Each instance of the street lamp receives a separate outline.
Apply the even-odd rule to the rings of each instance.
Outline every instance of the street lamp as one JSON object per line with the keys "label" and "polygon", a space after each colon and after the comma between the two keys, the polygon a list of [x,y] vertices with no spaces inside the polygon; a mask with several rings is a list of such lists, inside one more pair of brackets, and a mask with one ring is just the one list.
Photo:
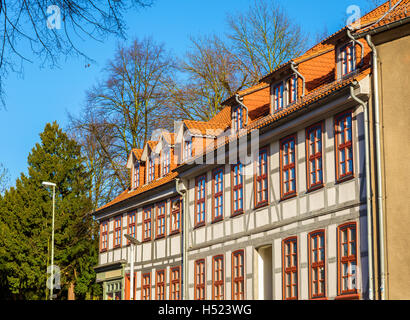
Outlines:
{"label": "street lamp", "polygon": [[50,299],[51,301],[53,297],[54,277],[54,225],[55,205],[55,190],[56,184],[51,182],[42,182],[42,184],[46,187],[52,186],[53,188],[53,201],[52,220],[52,238],[51,257],[51,278],[50,295]]}
{"label": "street lamp", "polygon": [[130,253],[131,258],[130,269],[130,300],[134,300],[134,267],[135,253],[135,249],[136,245],[138,245],[142,243],[139,241],[134,237],[128,234],[124,234],[125,238],[130,241],[132,245],[130,247],[131,255]]}

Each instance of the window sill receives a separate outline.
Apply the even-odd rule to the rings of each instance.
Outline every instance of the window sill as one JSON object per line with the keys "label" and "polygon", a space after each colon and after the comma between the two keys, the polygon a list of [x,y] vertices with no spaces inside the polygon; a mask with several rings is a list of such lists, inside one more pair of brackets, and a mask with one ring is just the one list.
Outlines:
{"label": "window sill", "polygon": [[151,240],[151,238],[146,238],[148,239],[144,239],[143,238],[142,243],[150,242]]}
{"label": "window sill", "polygon": [[355,178],[354,174],[349,174],[351,175],[345,176],[343,177],[338,179],[336,182],[336,184],[338,184],[351,180]]}
{"label": "window sill", "polygon": [[197,224],[194,226],[194,230],[195,229],[205,226],[205,222],[202,222]]}
{"label": "window sill", "polygon": [[211,223],[214,224],[212,223],[217,223],[218,222],[223,221],[223,217],[222,216],[220,217],[216,217],[218,218],[213,219]]}
{"label": "window sill", "polygon": [[117,249],[122,247],[121,244],[119,245],[113,246],[113,249]]}
{"label": "window sill", "polygon": [[231,214],[231,218],[232,218],[242,215],[244,212],[243,208],[242,210],[239,210]]}
{"label": "window sill", "polygon": [[101,253],[107,252],[109,250],[107,249],[101,249],[100,252]]}
{"label": "window sill", "polygon": [[288,200],[297,196],[297,194],[295,191],[294,193],[288,194],[281,197],[281,201],[283,201]]}
{"label": "window sill", "polygon": [[358,293],[353,293],[351,294],[346,294],[340,295],[335,297],[335,300],[359,300],[360,298],[360,294]]}
{"label": "window sill", "polygon": [[316,298],[313,297],[309,299],[312,300],[319,300],[317,301],[324,300],[328,300],[328,298],[326,297],[314,297]]}
{"label": "window sill", "polygon": [[170,230],[169,236],[171,236],[176,235],[180,233],[180,230],[172,230],[171,232]]}
{"label": "window sill", "polygon": [[164,234],[162,235],[157,236],[156,235],[155,240],[159,240],[160,239],[165,238],[166,235]]}
{"label": "window sill", "polygon": [[259,209],[265,207],[269,205],[269,203],[270,202],[266,201],[255,205],[254,209],[257,210],[255,209]]}
{"label": "window sill", "polygon": [[309,187],[307,191],[306,192],[306,193],[310,193],[318,190],[324,187],[324,184],[322,183],[320,184]]}

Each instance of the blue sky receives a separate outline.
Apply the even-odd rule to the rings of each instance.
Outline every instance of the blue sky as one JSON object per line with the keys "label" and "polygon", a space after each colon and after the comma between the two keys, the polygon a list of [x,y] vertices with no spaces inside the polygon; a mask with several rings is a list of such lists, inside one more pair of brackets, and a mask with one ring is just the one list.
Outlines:
{"label": "blue sky", "polygon": [[[39,135],[47,122],[57,121],[63,128],[67,125],[67,112],[77,114],[83,105],[85,93],[102,75],[101,70],[105,64],[113,55],[118,39],[110,36],[104,44],[89,40],[81,44],[84,51],[97,62],[86,68],[84,58],[70,58],[66,61],[61,59],[60,68],[50,69],[42,68],[36,63],[24,65],[24,75],[10,74],[4,83],[6,110],[0,109],[0,162],[10,171],[10,184],[14,185],[21,172],[27,172],[27,156],[39,139]],[[212,33],[214,32],[222,34],[226,31],[226,14],[246,10],[253,0],[156,0],[153,7],[127,13],[125,17],[128,26],[127,38],[152,36],[157,42],[162,42],[177,55],[182,56],[189,46],[189,36]],[[368,11],[370,0],[339,0],[335,1],[315,0],[278,0],[286,10],[290,18],[301,26],[303,31],[310,35],[311,46],[313,45],[317,34],[322,34],[325,29],[330,33],[337,31],[344,23],[349,15],[345,12],[349,5],[358,5],[364,13]]]}

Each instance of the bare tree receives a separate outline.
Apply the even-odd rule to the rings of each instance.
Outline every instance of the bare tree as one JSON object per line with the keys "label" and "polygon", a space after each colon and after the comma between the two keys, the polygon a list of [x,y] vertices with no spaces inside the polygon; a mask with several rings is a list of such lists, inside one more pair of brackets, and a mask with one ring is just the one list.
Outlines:
{"label": "bare tree", "polygon": [[150,37],[143,40],[135,40],[129,48],[123,45],[118,46],[114,59],[110,61],[105,69],[106,78],[87,92],[87,100],[82,114],[78,117],[71,116],[71,123],[70,128],[74,135],[83,137],[84,151],[88,159],[89,164],[95,174],[94,196],[97,200],[101,198],[108,199],[112,193],[112,187],[117,190],[128,188],[129,180],[124,167],[127,157],[133,148],[141,148],[156,128],[172,128],[170,110],[166,107],[167,97],[163,85],[175,72],[175,63],[173,58],[165,49],[163,45],[157,44]]}
{"label": "bare tree", "polygon": [[102,40],[108,34],[123,36],[125,25],[123,19],[123,12],[133,8],[150,6],[154,0],[130,0],[126,1],[106,0],[102,1],[94,0],[38,0],[34,1],[24,0],[0,0],[0,89],[5,75],[9,72],[20,71],[24,61],[40,60],[43,65],[55,66],[58,62],[60,55],[80,55],[90,60],[77,44],[85,38],[97,40]]}
{"label": "bare tree", "polygon": [[253,3],[247,11],[234,15],[227,15],[228,32],[224,38],[214,36],[191,38],[192,47],[187,53],[184,60],[179,64],[183,75],[182,81],[169,81],[168,89],[173,105],[176,109],[175,113],[181,117],[202,120],[208,120],[220,110],[222,101],[241,89],[256,84],[262,76],[272,71],[282,63],[304,52],[306,39],[298,26],[292,22],[283,10],[274,2],[267,0],[258,0]]}
{"label": "bare tree", "polygon": [[175,108],[174,113],[176,117],[186,118],[206,121],[216,114],[220,109],[221,102],[227,97],[249,84],[247,75],[241,72],[233,55],[221,39],[216,36],[204,37],[191,38],[192,47],[187,53],[185,59],[179,62],[179,68],[185,78],[181,81],[175,81],[175,77],[166,82],[170,97],[169,102],[169,108]]}
{"label": "bare tree", "polygon": [[255,0],[246,12],[241,13],[237,15],[232,15],[228,17],[230,29],[228,36],[232,43],[232,50],[237,59],[237,62],[245,72],[251,76],[254,82],[257,82],[262,76],[271,72],[279,65],[303,53],[305,49],[306,39],[302,32],[300,27],[292,22],[284,10],[275,1],[263,0]]}

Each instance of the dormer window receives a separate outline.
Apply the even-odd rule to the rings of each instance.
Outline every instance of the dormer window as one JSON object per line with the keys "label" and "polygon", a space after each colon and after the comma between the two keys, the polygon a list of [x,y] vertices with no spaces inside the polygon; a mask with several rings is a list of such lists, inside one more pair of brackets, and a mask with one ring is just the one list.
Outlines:
{"label": "dormer window", "polygon": [[341,47],[339,51],[340,71],[340,73],[341,77],[345,76],[349,74],[354,71],[355,71],[355,47],[353,43],[351,42]]}
{"label": "dormer window", "polygon": [[283,82],[281,82],[275,86],[273,92],[274,90],[274,111],[277,112],[283,109],[284,105],[284,87]]}
{"label": "dormer window", "polygon": [[169,173],[170,169],[170,150],[171,149],[168,148],[164,149],[161,155],[161,163],[162,175],[164,176]]}
{"label": "dormer window", "polygon": [[135,163],[132,171],[132,185],[133,189],[137,189],[135,188],[139,187],[139,183],[140,169],[139,163]]}
{"label": "dormer window", "polygon": [[236,131],[237,131],[243,128],[243,108],[240,106],[236,106],[233,110],[232,116],[233,124],[233,130]]}

